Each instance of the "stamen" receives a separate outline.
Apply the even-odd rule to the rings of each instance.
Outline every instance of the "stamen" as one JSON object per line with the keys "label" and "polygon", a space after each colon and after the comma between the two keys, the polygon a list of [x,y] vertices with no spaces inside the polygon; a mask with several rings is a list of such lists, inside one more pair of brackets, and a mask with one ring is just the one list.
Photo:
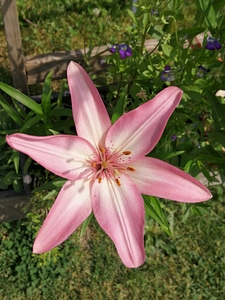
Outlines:
{"label": "stamen", "polygon": [[131,167],[127,167],[127,170],[131,171],[135,171],[135,168]]}
{"label": "stamen", "polygon": [[105,148],[100,148],[100,150],[103,154],[104,153],[106,152]]}
{"label": "stamen", "polygon": [[98,183],[101,183],[102,181],[102,177],[99,176],[98,179]]}
{"label": "stamen", "polygon": [[96,168],[96,163],[92,162],[91,165],[91,167]]}
{"label": "stamen", "polygon": [[133,152],[129,151],[123,151],[123,154],[125,155],[129,155]]}
{"label": "stamen", "polygon": [[116,184],[117,184],[120,188],[121,184],[118,178],[115,179]]}

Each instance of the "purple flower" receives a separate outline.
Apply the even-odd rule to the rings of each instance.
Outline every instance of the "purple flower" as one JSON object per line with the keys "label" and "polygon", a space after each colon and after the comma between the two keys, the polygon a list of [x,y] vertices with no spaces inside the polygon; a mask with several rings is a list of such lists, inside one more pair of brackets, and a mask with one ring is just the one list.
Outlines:
{"label": "purple flower", "polygon": [[177,139],[177,135],[172,135],[171,138],[172,141],[176,141]]}
{"label": "purple flower", "polygon": [[115,53],[118,45],[116,44],[115,44],[111,46],[109,50],[111,53]]}
{"label": "purple flower", "polygon": [[122,44],[115,44],[110,47],[109,51],[112,53],[116,53],[116,52],[118,48],[119,55],[121,59],[124,59],[128,57],[132,56],[132,48],[126,44],[124,43]]}
{"label": "purple flower", "polygon": [[174,71],[169,67],[171,66],[165,66],[163,71],[160,74],[160,78],[161,80],[170,82],[175,80],[175,76]]}
{"label": "purple flower", "polygon": [[206,49],[211,50],[217,50],[221,49],[222,46],[221,45],[218,40],[212,37],[207,37],[207,43],[205,47]]}
{"label": "purple flower", "polygon": [[196,75],[198,78],[202,78],[211,70],[209,69],[208,69],[202,66],[198,66],[197,70]]}
{"label": "purple flower", "polygon": [[132,51],[131,47],[130,47],[126,44],[121,44],[118,46],[119,50],[119,54],[121,59],[125,59],[124,58],[132,56]]}

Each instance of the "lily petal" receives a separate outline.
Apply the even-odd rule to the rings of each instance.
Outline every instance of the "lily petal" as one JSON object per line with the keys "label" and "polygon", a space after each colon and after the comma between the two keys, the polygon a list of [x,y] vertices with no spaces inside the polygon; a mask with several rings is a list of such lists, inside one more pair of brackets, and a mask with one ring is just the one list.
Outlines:
{"label": "lily petal", "polygon": [[191,203],[200,202],[204,201],[209,200],[212,196],[209,190],[202,184],[197,180],[188,174],[181,170],[163,161],[154,158],[146,157],[142,159],[132,163],[131,167],[136,170],[128,173],[130,177],[139,189],[140,193],[182,202]]}
{"label": "lily petal", "polygon": [[23,134],[13,134],[6,137],[7,143],[13,148],[26,154],[47,169],[57,175],[65,178],[71,180],[88,177],[93,172],[90,166],[87,162],[87,158],[93,158],[95,154],[95,150],[93,146],[85,140],[79,137],[70,135],[65,135],[43,136],[40,137]]}
{"label": "lily petal", "polygon": [[91,206],[90,195],[90,182],[87,180],[78,180],[74,182],[72,181],[67,181],[62,188],[56,200],[43,224],[34,243],[33,248],[33,253],[43,253],[48,251],[65,241],[77,228],[90,214],[92,210]]}
{"label": "lily petal", "polygon": [[91,190],[92,205],[94,214],[98,222],[103,229],[113,241],[117,249],[119,255],[124,264],[129,268],[138,267],[143,264],[145,259],[144,244],[144,218],[145,216],[143,200],[137,188],[126,175],[121,175],[119,180],[121,185],[119,187],[114,180],[108,180],[104,178],[100,184],[96,179]]}
{"label": "lily petal", "polygon": [[85,138],[97,147],[102,146],[103,139],[106,132],[111,125],[111,122],[106,109],[97,89],[87,73],[81,66],[71,61],[67,70],[67,74],[72,103],[73,115],[76,127],[77,133],[79,136]]}
{"label": "lily petal", "polygon": [[181,100],[182,92],[178,87],[168,87],[155,96],[153,99],[141,105],[137,108],[121,116],[112,126],[107,133],[106,142],[106,148],[113,152],[119,152],[128,151],[132,153],[129,157],[124,157],[123,162],[129,162],[147,154],[153,149],[159,140],[170,116]]}

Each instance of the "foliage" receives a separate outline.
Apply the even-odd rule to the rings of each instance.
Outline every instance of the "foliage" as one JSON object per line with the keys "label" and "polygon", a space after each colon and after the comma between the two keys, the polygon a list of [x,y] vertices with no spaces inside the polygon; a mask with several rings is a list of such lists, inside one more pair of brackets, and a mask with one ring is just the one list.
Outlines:
{"label": "foliage", "polygon": [[189,300],[194,299],[198,300],[205,299],[209,300],[223,299],[225,283],[225,266],[224,255],[225,247],[224,243],[225,233],[224,220],[225,216],[224,203],[224,191],[219,187],[214,189],[215,200],[211,205],[211,210],[201,216],[191,216],[186,222],[182,222],[182,205],[173,203],[166,203],[170,225],[173,230],[173,236],[169,238],[161,231],[159,226],[149,218],[146,224],[146,238],[145,245],[147,258],[145,264],[138,269],[128,269],[124,267],[118,258],[113,244],[107,236],[103,233],[93,218],[81,239],[79,231],[75,234],[61,246],[48,253],[36,256],[31,254],[32,244],[37,229],[42,221],[38,216],[10,223],[5,223],[0,226],[0,231],[2,238],[0,245],[0,293],[3,300],[14,299],[22,300],[76,299],[86,300],[93,299],[99,300],[112,299],[144,299],[164,300],[180,299]]}
{"label": "foliage", "polygon": [[103,1],[89,0],[84,1],[76,0],[69,0],[65,1],[59,0],[54,0],[54,6],[51,0],[44,1],[32,0],[22,1],[17,1],[24,49],[26,55],[31,55],[44,53],[63,50],[80,49],[86,46],[106,44],[112,39],[118,37],[121,20],[125,19],[125,9],[131,5],[129,0],[122,1],[101,0]]}
{"label": "foliage", "polygon": [[[43,91],[40,104],[37,102],[10,86],[2,82],[0,84],[0,89],[12,97],[11,101],[0,94],[0,104],[7,114],[7,115],[2,118],[0,123],[2,130],[1,129],[2,158],[0,158],[6,162],[1,165],[3,171],[1,174],[2,181],[1,182],[1,189],[5,189],[12,184],[14,189],[17,191],[22,190],[23,185],[22,178],[19,173],[19,156],[18,152],[11,150],[5,145],[5,134],[10,134],[14,132],[18,132],[39,135],[45,135],[56,134],[60,132],[64,132],[70,134],[71,130],[74,126],[73,122],[71,118],[72,114],[71,109],[66,107],[66,103],[62,103],[62,93],[59,93],[58,98],[52,102],[51,73],[47,76],[43,87]],[[22,167],[22,173],[26,175],[28,170],[32,161],[28,158]],[[25,108],[30,109],[27,112]],[[37,174],[34,174],[37,178]],[[2,114],[4,113],[2,109]],[[13,164],[15,168],[12,167]]]}

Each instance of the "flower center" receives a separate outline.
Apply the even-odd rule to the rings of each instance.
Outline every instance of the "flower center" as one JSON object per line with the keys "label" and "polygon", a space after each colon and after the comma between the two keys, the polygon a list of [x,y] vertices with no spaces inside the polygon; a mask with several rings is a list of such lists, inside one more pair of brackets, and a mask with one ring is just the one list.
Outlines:
{"label": "flower center", "polygon": [[129,156],[132,152],[127,150],[120,153],[110,153],[104,148],[99,148],[99,153],[97,158],[91,161],[89,161],[94,172],[94,179],[97,179],[99,183],[101,183],[103,179],[113,179],[119,187],[120,185],[121,187],[120,176],[121,172],[125,170],[131,171],[135,171],[135,169],[134,168],[123,163],[120,162],[123,161],[122,157],[125,156]]}

